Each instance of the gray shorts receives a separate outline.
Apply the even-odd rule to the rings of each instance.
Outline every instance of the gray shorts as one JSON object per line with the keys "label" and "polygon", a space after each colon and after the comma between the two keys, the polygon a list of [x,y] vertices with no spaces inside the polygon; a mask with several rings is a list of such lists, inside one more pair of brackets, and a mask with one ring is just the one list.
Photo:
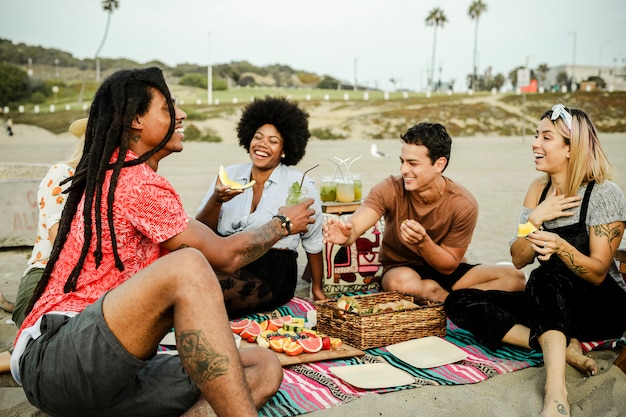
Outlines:
{"label": "gray shorts", "polygon": [[133,416],[180,416],[198,400],[200,392],[185,372],[178,356],[156,354],[145,362],[129,354],[111,332],[105,322],[102,311],[103,297],[73,318],[52,314],[45,315],[41,324],[42,336],[29,343],[20,361],[20,369],[24,391],[29,401],[35,406],[53,416],[110,416],[114,415]]}

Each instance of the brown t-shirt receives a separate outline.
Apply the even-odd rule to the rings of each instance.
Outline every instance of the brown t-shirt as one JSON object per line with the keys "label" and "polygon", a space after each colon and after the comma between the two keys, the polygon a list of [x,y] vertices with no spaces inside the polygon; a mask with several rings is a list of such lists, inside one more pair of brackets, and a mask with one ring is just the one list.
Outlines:
{"label": "brown t-shirt", "polygon": [[478,217],[478,203],[472,194],[465,188],[446,177],[443,177],[446,182],[446,188],[441,198],[431,204],[425,205],[418,203],[413,194],[405,190],[401,176],[389,176],[372,188],[362,205],[374,210],[385,220],[384,233],[379,258],[384,266],[403,264],[424,265],[426,263],[413,247],[407,246],[400,238],[400,226],[405,219],[410,219],[420,222],[427,231],[432,240],[437,244],[456,248],[469,246]]}

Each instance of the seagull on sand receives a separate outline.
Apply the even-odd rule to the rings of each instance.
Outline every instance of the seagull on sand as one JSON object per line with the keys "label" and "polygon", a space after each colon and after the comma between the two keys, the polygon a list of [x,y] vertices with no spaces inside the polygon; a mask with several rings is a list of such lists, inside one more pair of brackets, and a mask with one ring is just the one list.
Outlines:
{"label": "seagull on sand", "polygon": [[371,144],[370,149],[370,151],[371,155],[377,158],[387,158],[388,156],[385,152],[378,150],[377,145],[378,144]]}

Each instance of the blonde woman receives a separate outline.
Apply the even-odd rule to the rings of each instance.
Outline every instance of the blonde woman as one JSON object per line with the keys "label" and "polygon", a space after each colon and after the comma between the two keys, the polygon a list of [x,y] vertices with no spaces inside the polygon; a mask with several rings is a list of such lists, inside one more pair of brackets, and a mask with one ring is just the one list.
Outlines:
{"label": "blonde woman", "polygon": [[512,261],[517,268],[530,264],[537,258],[540,264],[531,274],[524,292],[505,293],[494,291],[460,290],[452,293],[445,302],[445,310],[452,321],[475,334],[486,345],[496,349],[503,343],[542,350],[544,358],[546,377],[542,416],[568,416],[570,412],[565,381],[565,368],[567,362],[588,377],[598,373],[598,366],[592,358],[584,356],[580,342],[622,337],[626,321],[626,286],[614,260],[626,223],[626,200],[620,188],[612,181],[614,169],[602,149],[593,123],[585,112],[558,104],[541,116],[532,147],[536,169],[547,175],[532,182],[526,194],[520,218],[522,224],[530,223],[537,230],[524,237],[516,237],[511,244]]}

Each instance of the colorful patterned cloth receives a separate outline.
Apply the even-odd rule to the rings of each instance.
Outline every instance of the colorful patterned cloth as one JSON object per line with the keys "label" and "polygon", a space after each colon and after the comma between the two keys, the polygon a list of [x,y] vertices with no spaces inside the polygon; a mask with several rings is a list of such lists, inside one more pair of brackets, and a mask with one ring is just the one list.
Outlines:
{"label": "colorful patterned cloth", "polygon": [[[455,363],[427,369],[415,368],[398,359],[383,348],[368,349],[365,356],[289,366],[284,368],[284,379],[279,390],[259,412],[260,416],[276,416],[287,417],[296,416],[349,402],[364,395],[378,394],[430,385],[435,386],[470,384],[479,382],[498,375],[542,364],[542,354],[536,351],[512,347],[503,348],[493,351],[480,344],[471,333],[457,327],[448,320],[445,340],[454,344],[467,353],[467,359]],[[390,364],[411,374],[416,379],[413,384],[391,388],[370,390],[360,389],[344,382],[329,371],[331,367],[383,362]],[[278,316],[291,315],[295,317],[306,317],[307,312],[315,309],[314,303],[295,297],[288,304],[268,313],[245,316],[260,321]],[[583,348],[586,352],[593,349],[614,347],[620,343],[626,345],[626,338],[616,340],[584,343]]]}

